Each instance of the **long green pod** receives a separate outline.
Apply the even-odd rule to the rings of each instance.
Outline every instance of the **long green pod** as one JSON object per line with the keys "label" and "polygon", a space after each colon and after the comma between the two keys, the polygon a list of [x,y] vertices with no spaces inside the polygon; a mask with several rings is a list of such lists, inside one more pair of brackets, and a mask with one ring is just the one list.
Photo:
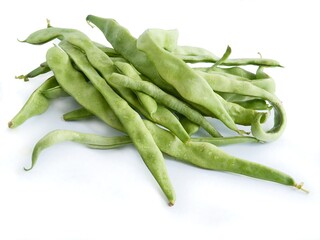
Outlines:
{"label": "long green pod", "polygon": [[31,166],[29,168],[25,168],[26,172],[30,170],[34,167],[37,162],[40,153],[45,149],[56,144],[63,142],[70,141],[86,145],[90,147],[91,145],[93,146],[97,145],[102,146],[106,149],[116,148],[132,143],[131,139],[127,136],[118,136],[110,137],[100,136],[95,134],[83,133],[75,131],[65,130],[54,130],[46,135],[37,142],[33,149]]}
{"label": "long green pod", "polygon": [[173,132],[174,134],[184,142],[189,140],[189,136],[175,115],[171,111],[161,104],[157,104],[157,110],[151,114],[149,113],[137,98],[135,93],[129,89],[115,84],[109,81],[111,84],[123,99],[127,101],[132,108],[136,110],[140,114],[142,114],[145,118],[166,128]]}
{"label": "long green pod", "polygon": [[142,74],[146,75],[146,76],[160,87],[171,92],[175,90],[163,80],[157,71],[154,65],[148,58],[146,54],[137,48],[137,39],[132,36],[130,32],[116,21],[114,19],[104,18],[92,15],[88,15],[86,20],[99,28],[115,50],[115,51],[119,53],[139,70]]}
{"label": "long green pod", "polygon": [[39,86],[31,95],[27,101],[21,109],[13,118],[8,124],[8,128],[13,128],[17,127],[22,124],[28,119],[34,116],[39,115],[45,112],[48,108],[50,103],[50,99],[46,97],[46,96],[42,94],[42,91],[49,89],[58,85],[58,84],[54,76],[52,76]]}
{"label": "long green pod", "polygon": [[109,79],[109,83],[110,82],[115,85],[118,85],[129,88],[136,91],[140,91],[145,93],[153,97],[156,101],[181,114],[188,118],[191,121],[198,124],[205,129],[208,133],[214,137],[218,137],[222,135],[221,134],[197,111],[192,108],[182,101],[167,93],[163,91],[153,83],[145,81],[137,81],[121,74],[113,73]]}
{"label": "long green pod", "polygon": [[208,82],[213,89],[220,92],[230,93],[234,93],[242,95],[256,97],[269,101],[272,106],[274,110],[274,122],[273,126],[270,130],[266,131],[262,127],[262,123],[266,122],[264,113],[258,114],[255,120],[251,126],[251,131],[254,137],[262,141],[268,142],[273,141],[279,138],[282,134],[286,126],[286,114],[281,102],[275,95],[268,92],[247,82],[243,81],[231,81],[227,78],[220,75],[216,75],[204,73],[201,73],[202,75]]}
{"label": "long green pod", "polygon": [[222,79],[223,78],[228,78],[230,82],[231,81],[245,81],[250,83],[267,91],[271,93],[274,93],[275,91],[275,83],[274,79],[268,76],[269,77],[259,78],[249,79],[245,77],[237,76],[230,73],[218,71],[204,71],[197,69],[195,69],[196,72],[201,71],[200,74],[206,76],[207,74],[211,74],[215,76],[217,79],[220,75]]}
{"label": "long green pod", "polygon": [[[190,46],[178,46],[174,49],[173,54],[174,54],[178,57],[184,61],[188,63],[198,63],[203,62],[214,63],[221,59],[214,54],[207,50],[203,48]],[[237,59],[228,59],[224,61],[221,65],[228,66],[234,66],[253,65],[271,67],[281,67],[280,63],[277,61],[272,59],[260,58],[239,58]]]}
{"label": "long green pod", "polygon": [[183,61],[159,46],[156,41],[159,31],[150,29],[144,32],[138,39],[137,44],[138,49],[145,52],[149,58],[154,64],[161,77],[169,84],[172,85],[183,98],[188,101],[203,107],[222,121],[229,128],[241,134],[242,133],[237,127],[233,120],[219,100],[216,93],[212,90],[207,82]]}
{"label": "long green pod", "polygon": [[[218,94],[218,97],[225,108],[235,123],[242,125],[247,126],[251,125],[256,119],[259,114],[259,117],[262,113],[255,110],[254,109],[246,108],[237,103],[227,101],[220,96]],[[263,118],[261,118],[261,121],[265,121],[267,116],[267,112],[265,112]]]}
{"label": "long green pod", "polygon": [[149,130],[153,135],[155,140],[161,151],[173,157],[196,166],[207,169],[231,172],[256,178],[296,187],[301,188],[301,186],[297,184],[291,176],[272,168],[253,162],[245,160],[229,155],[214,145],[206,142],[198,142],[190,141],[186,143],[183,143],[171,133],[158,127],[151,122],[145,121],[145,123]]}
{"label": "long green pod", "polygon": [[82,73],[74,69],[71,61],[65,53],[57,47],[53,47],[47,51],[47,61],[50,67],[54,73],[59,85],[81,105],[91,112],[96,115],[104,122],[110,126],[118,130],[123,131],[125,130],[123,126],[119,120],[98,90],[91,84],[87,82]]}
{"label": "long green pod", "polygon": [[[189,134],[185,130],[177,118],[170,110],[165,107],[161,105],[158,106],[157,102],[150,96],[144,93],[139,91],[135,91],[135,93],[139,99],[142,105],[147,111],[147,115],[144,114],[148,119],[165,127],[170,130],[180,138],[184,142],[189,140]],[[115,66],[119,69],[121,73],[137,81],[144,81],[140,77],[137,71],[134,67],[127,63],[115,62]],[[121,95],[125,98],[127,96],[124,94]],[[142,113],[140,109],[141,114]]]}
{"label": "long green pod", "polygon": [[[145,126],[139,114],[130,107],[128,103],[124,100],[110,87],[106,81],[114,70],[113,62],[102,52],[91,43],[85,43],[89,40],[84,36],[82,43],[82,50],[85,51],[86,56],[78,49],[66,42],[61,42],[60,46],[63,48],[90,80],[94,86],[98,89],[110,106],[124,127],[127,133],[131,138],[141,157],[159,185],[169,201],[169,205],[173,205],[175,201],[175,195],[173,187],[170,181],[164,159],[161,152],[158,148],[153,139],[151,134]],[[58,61],[58,56],[63,55],[62,50],[59,54],[56,49],[56,61]],[[75,35],[77,36],[81,38],[81,35]]]}

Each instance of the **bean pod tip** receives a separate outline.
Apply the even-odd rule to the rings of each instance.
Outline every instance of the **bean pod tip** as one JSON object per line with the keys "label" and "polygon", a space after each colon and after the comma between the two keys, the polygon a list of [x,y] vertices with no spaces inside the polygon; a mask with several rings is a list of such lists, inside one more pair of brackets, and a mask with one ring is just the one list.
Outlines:
{"label": "bean pod tip", "polygon": [[303,188],[304,183],[302,182],[298,184],[296,183],[294,184],[294,188],[295,187],[300,190],[301,190],[306,193],[309,193],[309,191]]}
{"label": "bean pod tip", "polygon": [[14,126],[13,122],[11,120],[8,124],[9,129],[10,128],[13,128]]}

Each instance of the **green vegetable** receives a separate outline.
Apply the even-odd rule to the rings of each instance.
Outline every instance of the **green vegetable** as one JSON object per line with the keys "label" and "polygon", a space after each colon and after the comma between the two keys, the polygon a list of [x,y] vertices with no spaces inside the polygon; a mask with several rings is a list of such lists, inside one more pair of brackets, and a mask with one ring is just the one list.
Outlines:
{"label": "green vegetable", "polygon": [[[49,133],[39,140],[33,150],[31,166],[25,170],[31,170],[35,165],[42,150],[64,141],[73,141],[94,149],[104,149],[117,148],[131,143],[136,148],[147,167],[156,180],[171,206],[175,203],[176,196],[168,174],[163,154],[169,155],[183,162],[206,169],[231,172],[294,187],[304,190],[290,175],[269,167],[232,156],[218,147],[233,144],[258,144],[277,140],[285,130],[286,122],[286,114],[282,104],[275,94],[275,81],[264,71],[268,67],[277,67],[281,66],[276,60],[261,58],[246,58],[232,59],[229,45],[222,57],[218,57],[206,49],[190,46],[178,46],[178,30],[148,29],[137,38],[133,37],[128,30],[112,19],[88,15],[87,21],[97,26],[112,46],[111,48],[92,40],[79,30],[53,27],[48,23],[48,28],[39,30],[29,35],[23,42],[36,45],[43,44],[55,39],[61,42],[47,50],[45,62],[27,74],[16,77],[26,80],[50,71],[54,74],[33,92],[23,107],[9,123],[10,128],[17,127],[30,118],[46,111],[51,99],[66,96],[72,97],[81,107],[62,115],[65,121],[75,121],[95,116],[110,127],[121,131],[125,136],[104,136],[67,130],[56,130]],[[262,125],[267,121],[271,111],[274,111],[273,127],[267,131]],[[209,67],[193,67],[191,63],[210,62],[214,64]],[[257,65],[256,73],[250,72],[241,66]],[[250,125],[251,133],[241,128]],[[224,124],[217,125],[217,121]]]}

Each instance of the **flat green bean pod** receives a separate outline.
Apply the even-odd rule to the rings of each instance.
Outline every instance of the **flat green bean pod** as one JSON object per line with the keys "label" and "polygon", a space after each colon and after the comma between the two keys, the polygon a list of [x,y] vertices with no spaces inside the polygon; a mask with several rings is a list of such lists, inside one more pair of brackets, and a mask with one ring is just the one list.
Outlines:
{"label": "flat green bean pod", "polygon": [[35,165],[38,159],[40,153],[45,149],[51,146],[62,142],[69,141],[80,143],[88,146],[103,145],[105,149],[117,148],[132,143],[131,139],[127,136],[120,136],[108,137],[100,136],[95,134],[83,133],[75,131],[65,130],[54,130],[46,135],[38,141],[34,148],[32,155],[32,162],[30,167],[24,169],[27,171],[31,170]]}
{"label": "flat green bean pod", "polygon": [[121,74],[113,73],[109,79],[109,83],[110,82],[115,85],[119,85],[136,91],[140,91],[145,93],[153,97],[158,102],[170,108],[183,115],[191,121],[199,125],[205,129],[208,133],[214,137],[220,137],[221,135],[203,116],[203,115],[186,104],[173,96],[163,91],[154,84],[150,82],[144,81],[137,81]]}
{"label": "flat green bean pod", "polygon": [[233,81],[226,77],[220,75],[216,75],[204,73],[200,73],[208,82],[213,89],[220,92],[230,93],[234,93],[242,95],[256,97],[269,101],[272,106],[274,110],[274,122],[273,126],[270,130],[266,131],[262,128],[262,123],[264,123],[266,119],[264,118],[266,117],[265,113],[261,113],[257,115],[255,121],[253,121],[251,125],[251,129],[252,135],[261,141],[269,142],[278,139],[282,134],[285,128],[286,124],[286,114],[281,102],[275,95],[268,92],[245,81]]}
{"label": "flat green bean pod", "polygon": [[[233,120],[219,100],[216,93],[211,89],[209,84],[199,75],[185,63],[183,61],[164,49],[157,40],[160,38],[158,34],[164,35],[168,32],[163,30],[162,31],[150,29],[144,32],[138,39],[137,44],[138,49],[145,52],[149,58],[154,64],[161,77],[168,83],[174,87],[181,96],[186,100],[202,107],[206,109],[223,122],[226,126],[242,135],[243,131],[239,130]],[[163,61],[157,61],[160,57]]]}
{"label": "flat green bean pod", "polygon": [[99,117],[102,121],[116,129],[124,132],[124,128],[119,120],[98,90],[91,84],[87,82],[82,73],[74,69],[71,61],[65,53],[57,47],[52,47],[54,48],[49,49],[47,55],[47,61],[50,67],[54,73],[59,85],[81,105],[91,112]]}
{"label": "flat green bean pod", "polygon": [[161,151],[175,158],[199,167],[207,169],[231,172],[256,178],[296,187],[300,189],[301,185],[296,183],[292,177],[284,173],[269,167],[232,156],[226,153],[214,145],[206,142],[198,142],[190,141],[186,143],[183,143],[171,133],[158,127],[150,122],[144,121],[149,130],[153,135],[155,140]]}
{"label": "flat green bean pod", "polygon": [[[216,56],[216,55],[205,49],[197,47],[187,46],[177,46],[172,53],[184,61],[188,63],[210,62],[214,63],[218,61],[219,61],[220,58]],[[255,65],[259,66],[274,67],[281,67],[280,63],[277,61],[272,59],[260,58],[241,58],[237,59],[228,59],[226,60],[222,63],[219,65],[232,66]]]}
{"label": "flat green bean pod", "polygon": [[58,85],[58,84],[54,76],[52,76],[39,86],[31,95],[20,111],[18,112],[8,124],[9,128],[13,128],[17,127],[22,124],[28,119],[34,116],[39,115],[43,113],[48,109],[50,101],[50,99],[45,96],[42,92],[47,89],[49,89]]}
{"label": "flat green bean pod", "polygon": [[157,71],[154,65],[148,58],[146,54],[137,48],[137,39],[132,36],[129,31],[113,19],[105,18],[98,17],[93,15],[88,15],[86,20],[99,28],[115,50],[131,63],[137,69],[155,83],[161,88],[166,90],[170,92],[174,92],[174,89],[163,80]]}
{"label": "flat green bean pod", "polygon": [[[102,52],[92,44],[85,35],[77,33],[75,35],[82,43],[75,42],[79,44],[87,55],[85,57],[82,52],[67,42],[61,42],[60,46],[65,50],[72,59],[86,75],[103,96],[110,106],[132,140],[144,162],[156,180],[169,201],[169,205],[173,205],[175,201],[175,195],[174,190],[169,178],[163,157],[161,152],[158,148],[148,130],[143,123],[141,118],[138,113],[131,108],[128,103],[119,96],[107,83],[109,77],[114,70],[114,67],[111,60]],[[57,64],[58,56],[64,54],[58,53],[55,49],[55,54],[57,54],[55,63]],[[95,69],[99,71],[98,73]]]}

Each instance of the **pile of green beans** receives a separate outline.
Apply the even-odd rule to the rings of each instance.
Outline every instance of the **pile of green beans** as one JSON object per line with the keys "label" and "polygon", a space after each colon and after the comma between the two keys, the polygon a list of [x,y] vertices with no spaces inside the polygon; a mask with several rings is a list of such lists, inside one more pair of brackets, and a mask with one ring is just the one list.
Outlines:
{"label": "pile of green beans", "polygon": [[[168,174],[163,154],[169,155],[179,160],[201,168],[231,172],[295,187],[302,190],[302,184],[298,184],[292,177],[287,174],[269,167],[232,156],[217,147],[224,145],[246,143],[261,143],[273,141],[279,138],[285,129],[286,121],[286,114],[281,102],[275,94],[275,82],[263,69],[270,67],[281,67],[279,63],[273,59],[254,58],[230,59],[231,49],[229,45],[224,55],[220,58],[204,48],[178,45],[178,32],[174,30],[148,29],[137,38],[133,37],[128,30],[112,19],[107,19],[89,15],[85,20],[100,29],[112,47],[107,47],[90,39],[87,35],[75,29],[59,28],[50,25],[29,35],[23,42],[36,45],[43,44],[55,39],[60,43],[49,48],[46,55],[46,61],[27,74],[15,77],[27,81],[46,73],[50,75],[31,95],[23,107],[9,123],[9,128],[15,128],[24,123],[27,119],[45,112],[53,99],[67,96],[75,99],[80,107],[63,115],[64,121],[78,121],[92,117],[96,117],[109,126],[123,133],[123,136],[103,136],[67,130],[56,130],[49,133],[37,142],[33,150],[31,166],[25,170],[31,170],[35,165],[41,151],[59,142],[73,141],[95,149],[108,149],[122,147],[132,143],[138,151],[147,167],[159,184],[171,207],[175,202],[175,192]],[[211,118],[215,118],[232,131],[228,134],[218,131]],[[270,111],[274,111],[274,126],[266,132],[262,125],[269,119]],[[195,67],[194,63],[212,63],[210,67]],[[242,66],[257,66],[257,72],[250,72]]]}

